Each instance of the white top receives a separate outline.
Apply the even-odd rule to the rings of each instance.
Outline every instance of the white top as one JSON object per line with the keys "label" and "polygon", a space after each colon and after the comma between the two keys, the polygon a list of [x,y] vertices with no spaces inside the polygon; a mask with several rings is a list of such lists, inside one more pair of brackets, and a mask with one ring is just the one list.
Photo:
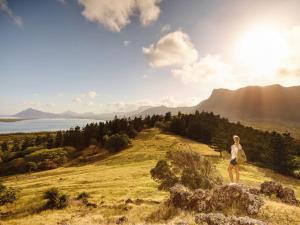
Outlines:
{"label": "white top", "polygon": [[234,143],[231,147],[231,159],[233,159],[237,158],[238,150],[242,149],[242,147],[239,143],[238,146],[235,144]]}

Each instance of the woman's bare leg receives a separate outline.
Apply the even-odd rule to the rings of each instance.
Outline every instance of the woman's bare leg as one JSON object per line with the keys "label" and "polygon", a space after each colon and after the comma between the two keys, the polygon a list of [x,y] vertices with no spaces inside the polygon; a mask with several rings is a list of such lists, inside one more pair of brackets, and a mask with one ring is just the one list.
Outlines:
{"label": "woman's bare leg", "polygon": [[233,168],[235,168],[236,176],[236,183],[239,183],[239,165],[237,165]]}
{"label": "woman's bare leg", "polygon": [[235,182],[233,180],[233,175],[232,171],[233,167],[231,164],[229,164],[228,169],[229,176],[231,183]]}

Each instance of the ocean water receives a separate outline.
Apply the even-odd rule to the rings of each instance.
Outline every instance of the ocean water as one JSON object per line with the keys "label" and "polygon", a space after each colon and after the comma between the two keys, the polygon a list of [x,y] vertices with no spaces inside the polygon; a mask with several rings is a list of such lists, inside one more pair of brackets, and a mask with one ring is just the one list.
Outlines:
{"label": "ocean water", "polygon": [[26,133],[31,132],[50,131],[67,130],[76,126],[78,126],[82,127],[89,123],[98,122],[104,122],[103,120],[81,119],[31,119],[29,120],[25,120],[13,122],[0,122],[0,133],[13,133],[22,132]]}

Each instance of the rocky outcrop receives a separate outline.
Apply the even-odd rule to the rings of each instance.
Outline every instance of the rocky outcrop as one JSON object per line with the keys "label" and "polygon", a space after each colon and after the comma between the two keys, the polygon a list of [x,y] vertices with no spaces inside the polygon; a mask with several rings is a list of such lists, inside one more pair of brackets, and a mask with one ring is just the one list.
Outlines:
{"label": "rocky outcrop", "polygon": [[282,202],[289,204],[300,206],[300,202],[296,199],[295,195],[294,190],[288,187],[283,188],[280,192],[279,190],[279,193],[277,195],[277,197],[281,199]]}
{"label": "rocky outcrop", "polygon": [[210,191],[205,191],[201,189],[196,189],[194,192],[180,184],[176,184],[175,186],[170,189],[170,198],[169,203],[179,208],[186,210],[191,210],[199,212],[208,212],[225,209],[234,205],[238,206],[240,209],[244,209],[249,215],[253,215],[258,213],[260,208],[263,204],[263,202],[259,195],[250,192],[250,189],[244,186],[236,184],[234,185],[224,185],[216,188]]}
{"label": "rocky outcrop", "polygon": [[272,181],[267,181],[263,182],[260,186],[261,187],[260,192],[268,196],[270,196],[274,194],[277,196],[278,193],[283,189],[282,185],[276,182]]}
{"label": "rocky outcrop", "polygon": [[259,195],[254,194],[250,193],[249,188],[236,184],[232,185],[225,185],[215,189],[212,196],[210,200],[211,208],[214,210],[221,210],[225,208],[229,207],[233,205],[237,205],[240,209],[242,209],[246,210],[249,215],[253,215],[258,213],[260,208],[263,204],[263,202]]}
{"label": "rocky outcrop", "polygon": [[300,202],[297,200],[295,195],[294,190],[288,187],[284,187],[279,183],[272,181],[266,181],[262,183],[261,186],[260,192],[268,196],[274,195],[282,201],[282,202],[293,205],[300,206]]}
{"label": "rocky outcrop", "polygon": [[240,217],[230,216],[226,217],[224,214],[220,213],[209,213],[207,214],[201,213],[195,216],[195,223],[200,224],[207,223],[205,224],[212,225],[265,225],[267,224],[259,220],[253,219],[249,217],[245,216],[246,217]]}

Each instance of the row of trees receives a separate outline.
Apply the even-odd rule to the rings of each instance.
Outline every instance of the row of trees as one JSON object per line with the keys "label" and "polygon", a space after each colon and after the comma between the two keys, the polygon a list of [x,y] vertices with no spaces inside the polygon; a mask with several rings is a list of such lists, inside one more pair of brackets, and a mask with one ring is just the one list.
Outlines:
{"label": "row of trees", "polygon": [[200,112],[196,111],[195,114],[182,114],[180,113],[176,116],[170,117],[166,125],[165,123],[165,129],[173,133],[210,145],[217,151],[228,151],[233,142],[232,137],[235,134],[240,136],[242,145],[246,153],[248,161],[257,163],[262,166],[274,169],[274,170],[284,174],[291,174],[300,167],[295,158],[300,155],[300,144],[287,133],[282,134],[275,132],[270,132],[257,130],[250,127],[246,127],[239,123],[232,123],[225,119],[211,113]]}
{"label": "row of trees", "polygon": [[1,146],[3,152],[24,152],[28,147],[35,146],[42,146],[49,149],[70,146],[74,147],[79,151],[91,145],[100,145],[113,152],[118,151],[128,146],[129,142],[128,137],[133,138],[144,128],[150,128],[156,126],[166,131],[179,135],[210,145],[217,151],[229,151],[232,141],[232,137],[235,133],[240,136],[243,147],[247,155],[248,161],[253,162],[285,174],[290,174],[298,168],[299,169],[300,165],[296,163],[295,157],[300,156],[300,144],[288,134],[280,134],[276,132],[266,132],[247,127],[239,123],[231,123],[226,119],[212,113],[200,112],[197,111],[193,114],[183,114],[171,115],[171,113],[167,113],[163,116],[157,115],[143,117],[127,118],[116,118],[113,120],[105,122],[87,124],[84,128],[76,127],[66,131],[59,131],[54,134],[50,134],[42,136],[38,135],[34,138],[25,138],[21,143],[16,141],[12,143],[3,142]]}

